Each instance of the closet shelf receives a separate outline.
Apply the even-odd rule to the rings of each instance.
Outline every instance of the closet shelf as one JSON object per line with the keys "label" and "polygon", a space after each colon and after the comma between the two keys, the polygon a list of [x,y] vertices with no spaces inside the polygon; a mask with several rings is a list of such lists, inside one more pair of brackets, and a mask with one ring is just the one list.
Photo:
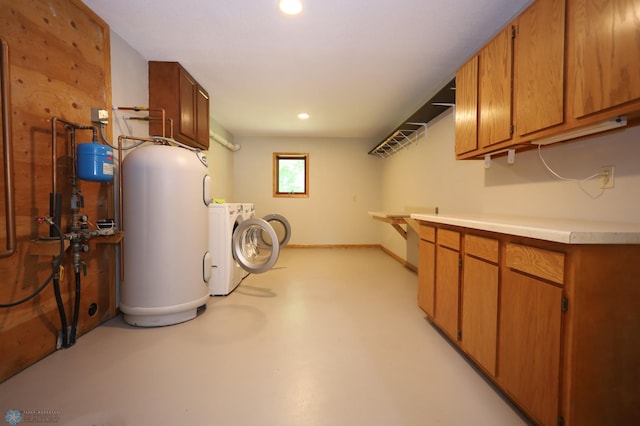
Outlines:
{"label": "closet shelf", "polygon": [[407,122],[399,129],[369,152],[370,155],[376,155],[383,158],[387,158],[393,155],[399,151],[418,141],[419,137],[425,135],[427,123],[417,123]]}
{"label": "closet shelf", "polygon": [[443,87],[417,111],[413,115],[408,118],[380,143],[370,150],[368,154],[378,156],[382,158],[387,158],[416,142],[420,137],[426,134],[427,124],[436,117],[451,107],[455,105],[455,89],[456,83],[454,78]]}

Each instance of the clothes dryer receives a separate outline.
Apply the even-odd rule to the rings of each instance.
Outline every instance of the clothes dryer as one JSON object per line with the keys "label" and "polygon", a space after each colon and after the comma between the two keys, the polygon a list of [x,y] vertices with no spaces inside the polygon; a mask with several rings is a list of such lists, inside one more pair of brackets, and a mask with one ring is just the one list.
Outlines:
{"label": "clothes dryer", "polygon": [[[255,207],[253,203],[240,203],[240,215],[243,221],[250,219],[255,217]],[[238,284],[251,273],[240,266],[236,260],[234,271],[235,276],[235,280]]]}
{"label": "clothes dryer", "polygon": [[212,262],[212,271],[209,286],[211,295],[226,295],[232,292],[249,273],[262,273],[270,269],[277,261],[281,246],[278,242],[278,237],[272,226],[265,220],[255,217],[254,205],[250,203],[225,203],[209,205],[209,212],[210,224],[209,246]]}

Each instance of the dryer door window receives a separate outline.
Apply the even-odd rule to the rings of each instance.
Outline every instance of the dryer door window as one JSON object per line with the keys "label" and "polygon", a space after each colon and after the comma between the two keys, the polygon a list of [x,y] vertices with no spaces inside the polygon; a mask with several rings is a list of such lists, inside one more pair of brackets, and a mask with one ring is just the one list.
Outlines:
{"label": "dryer door window", "polygon": [[[286,218],[281,215],[277,214],[270,214],[262,218],[269,223],[274,230],[277,236],[277,239],[281,248],[285,247],[289,240],[291,236],[291,227],[289,223]],[[265,234],[264,239],[267,240],[267,236]],[[266,243],[270,243],[269,239]]]}
{"label": "dryer door window", "polygon": [[232,252],[235,259],[242,268],[251,273],[260,273],[265,272],[271,268],[277,261],[279,254],[279,248],[278,239],[274,230],[265,220],[253,217],[240,223],[234,231],[232,239]]}

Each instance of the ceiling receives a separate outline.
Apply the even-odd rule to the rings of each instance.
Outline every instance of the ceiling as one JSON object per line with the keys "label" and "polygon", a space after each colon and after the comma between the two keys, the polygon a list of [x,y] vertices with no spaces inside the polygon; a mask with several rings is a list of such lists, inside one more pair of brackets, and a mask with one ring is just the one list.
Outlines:
{"label": "ceiling", "polygon": [[[278,0],[82,0],[93,10],[122,38],[147,60],[179,61],[210,94],[212,117],[234,136],[254,136],[259,135],[382,139],[417,110],[452,78],[459,67],[532,0],[303,0],[303,12],[297,16],[283,15],[278,8]],[[310,113],[309,120],[299,120],[296,115],[301,112]]]}

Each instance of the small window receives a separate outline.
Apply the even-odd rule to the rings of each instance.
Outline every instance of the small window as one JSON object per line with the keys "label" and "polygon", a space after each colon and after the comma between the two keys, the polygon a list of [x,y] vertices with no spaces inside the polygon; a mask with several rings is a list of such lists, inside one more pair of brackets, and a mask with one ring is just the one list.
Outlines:
{"label": "small window", "polygon": [[309,197],[309,153],[273,153],[274,165],[273,187],[274,197]]}

